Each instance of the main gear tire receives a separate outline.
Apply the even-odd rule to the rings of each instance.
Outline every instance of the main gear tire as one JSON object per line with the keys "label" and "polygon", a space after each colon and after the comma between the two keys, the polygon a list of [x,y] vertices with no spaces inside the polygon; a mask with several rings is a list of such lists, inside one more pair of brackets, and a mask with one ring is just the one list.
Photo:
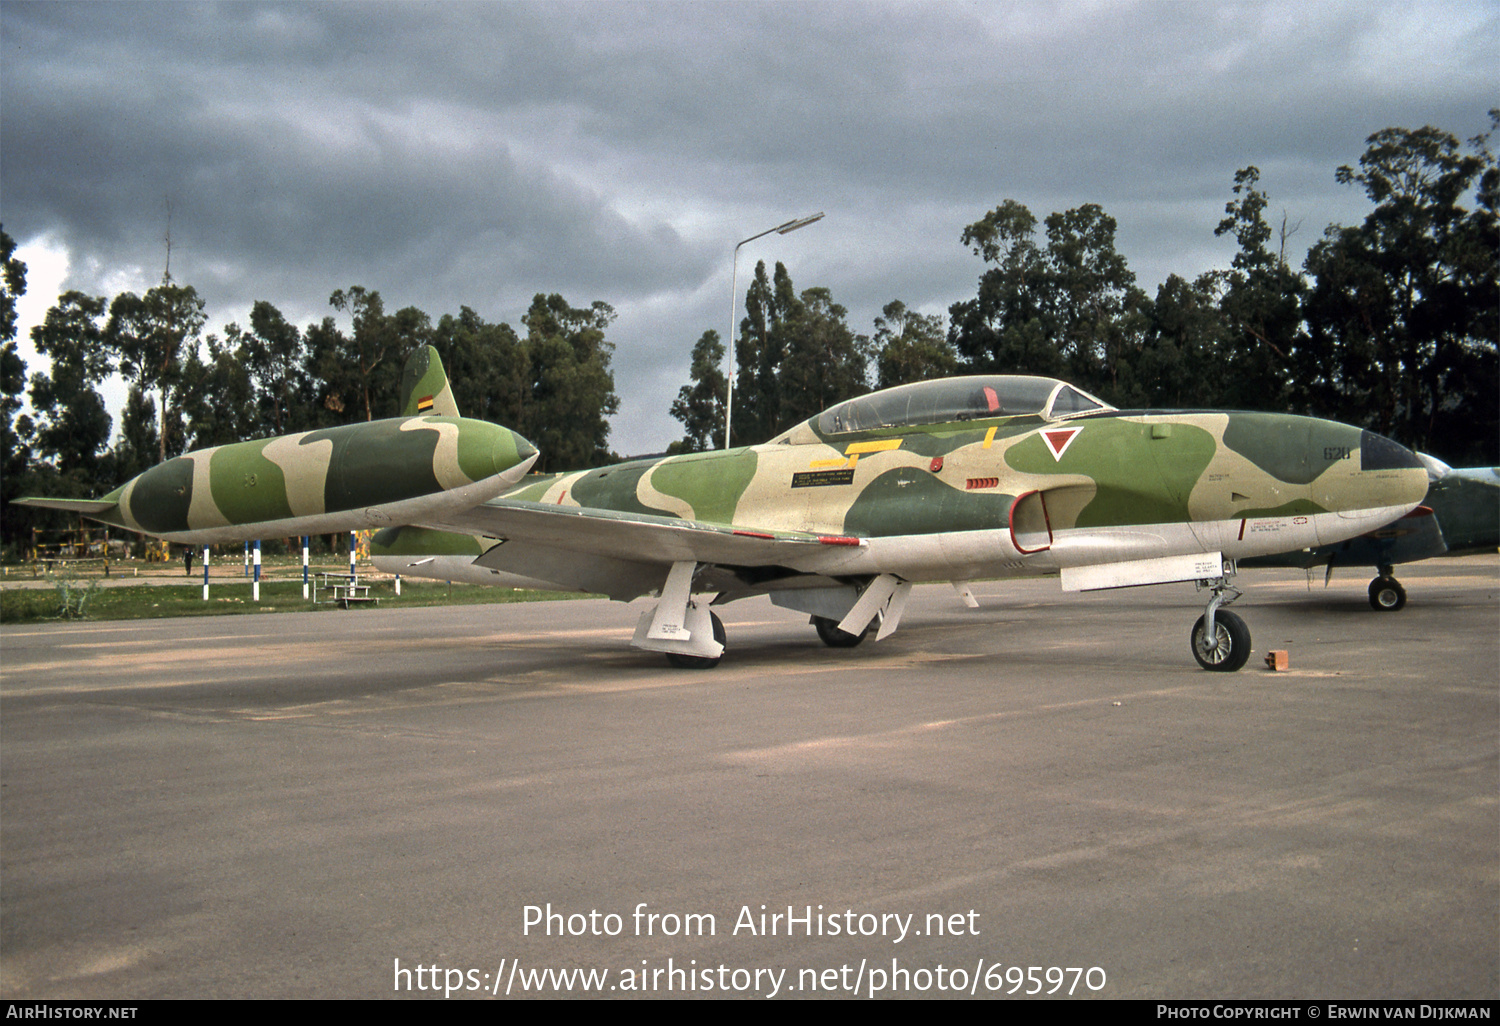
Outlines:
{"label": "main gear tire", "polygon": [[[715,668],[720,663],[722,655],[714,657],[696,656],[673,653],[667,653],[668,662],[674,667],[681,669],[704,670]],[[727,634],[721,621],[717,615],[710,612],[714,640],[723,646],[726,642]]]}
{"label": "main gear tire", "polygon": [[1377,611],[1388,612],[1400,611],[1406,605],[1407,595],[1402,585],[1394,577],[1376,577],[1369,586],[1369,601],[1372,608]]}
{"label": "main gear tire", "polygon": [[824,617],[814,616],[812,622],[820,638],[825,645],[834,648],[852,648],[858,646],[870,632],[869,626],[864,632],[856,635],[842,630],[838,627],[839,621]]}

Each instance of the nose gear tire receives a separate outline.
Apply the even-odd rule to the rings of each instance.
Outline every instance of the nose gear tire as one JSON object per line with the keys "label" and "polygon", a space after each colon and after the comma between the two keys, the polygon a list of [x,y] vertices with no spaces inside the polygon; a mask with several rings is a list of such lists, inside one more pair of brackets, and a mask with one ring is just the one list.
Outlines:
{"label": "nose gear tire", "polygon": [[1210,639],[1205,636],[1206,616],[1201,616],[1194,625],[1191,634],[1191,645],[1194,656],[1203,669],[1218,672],[1234,672],[1242,668],[1248,660],[1251,652],[1251,635],[1244,621],[1234,613],[1220,608],[1215,615],[1215,637]]}

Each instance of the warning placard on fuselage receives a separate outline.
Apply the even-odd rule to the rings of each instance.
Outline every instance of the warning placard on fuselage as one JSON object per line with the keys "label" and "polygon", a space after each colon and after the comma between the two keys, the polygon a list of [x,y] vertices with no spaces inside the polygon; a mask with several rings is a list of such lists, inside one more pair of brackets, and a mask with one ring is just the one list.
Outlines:
{"label": "warning placard on fuselage", "polygon": [[823,470],[793,473],[791,485],[794,488],[832,486],[837,485],[849,485],[853,483],[855,471],[853,467],[835,470]]}

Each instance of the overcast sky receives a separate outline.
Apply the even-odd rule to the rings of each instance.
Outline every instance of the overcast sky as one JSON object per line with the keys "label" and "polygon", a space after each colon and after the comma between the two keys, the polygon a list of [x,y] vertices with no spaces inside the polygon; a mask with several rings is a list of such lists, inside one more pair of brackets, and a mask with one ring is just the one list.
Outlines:
{"label": "overcast sky", "polygon": [[737,241],[794,217],[824,211],[825,220],[788,236],[769,235],[742,249],[736,322],[754,261],[785,262],[797,287],[827,286],[861,334],[892,298],[931,314],[974,295],[982,264],[958,241],[963,228],[1009,197],[1038,216],[1095,202],[1119,222],[1118,244],[1143,288],[1229,264],[1233,242],[1213,237],[1237,168],[1257,164],[1273,213],[1303,225],[1293,244],[1305,250],[1330,222],[1357,223],[1369,209],[1359,190],[1334,183],[1335,167],[1358,162],[1367,136],[1385,127],[1433,125],[1467,139],[1488,129],[1487,109],[1500,104],[1500,2],[1308,2],[723,3],[3,4],[0,9],[0,219],[30,265],[29,324],[68,287],[106,296],[159,283],[170,201],[172,276],[204,297],[213,331],[267,299],[298,325],[330,315],[329,294],[355,284],[380,291],[390,312],[412,304],[436,319],[465,307],[516,326],[535,292],[560,293],[577,307],[601,299],[616,308],[614,370],[621,401],[610,442],[621,453],[657,452],[682,431],[666,410],[687,376],[689,350],[704,330],[729,331],[731,258]]}

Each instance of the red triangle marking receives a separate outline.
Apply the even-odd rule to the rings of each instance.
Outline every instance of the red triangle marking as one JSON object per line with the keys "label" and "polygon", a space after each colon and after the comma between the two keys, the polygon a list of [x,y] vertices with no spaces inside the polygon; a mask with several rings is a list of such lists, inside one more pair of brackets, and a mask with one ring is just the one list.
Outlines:
{"label": "red triangle marking", "polygon": [[1056,461],[1060,461],[1063,454],[1084,428],[1080,427],[1074,427],[1045,430],[1040,433]]}

